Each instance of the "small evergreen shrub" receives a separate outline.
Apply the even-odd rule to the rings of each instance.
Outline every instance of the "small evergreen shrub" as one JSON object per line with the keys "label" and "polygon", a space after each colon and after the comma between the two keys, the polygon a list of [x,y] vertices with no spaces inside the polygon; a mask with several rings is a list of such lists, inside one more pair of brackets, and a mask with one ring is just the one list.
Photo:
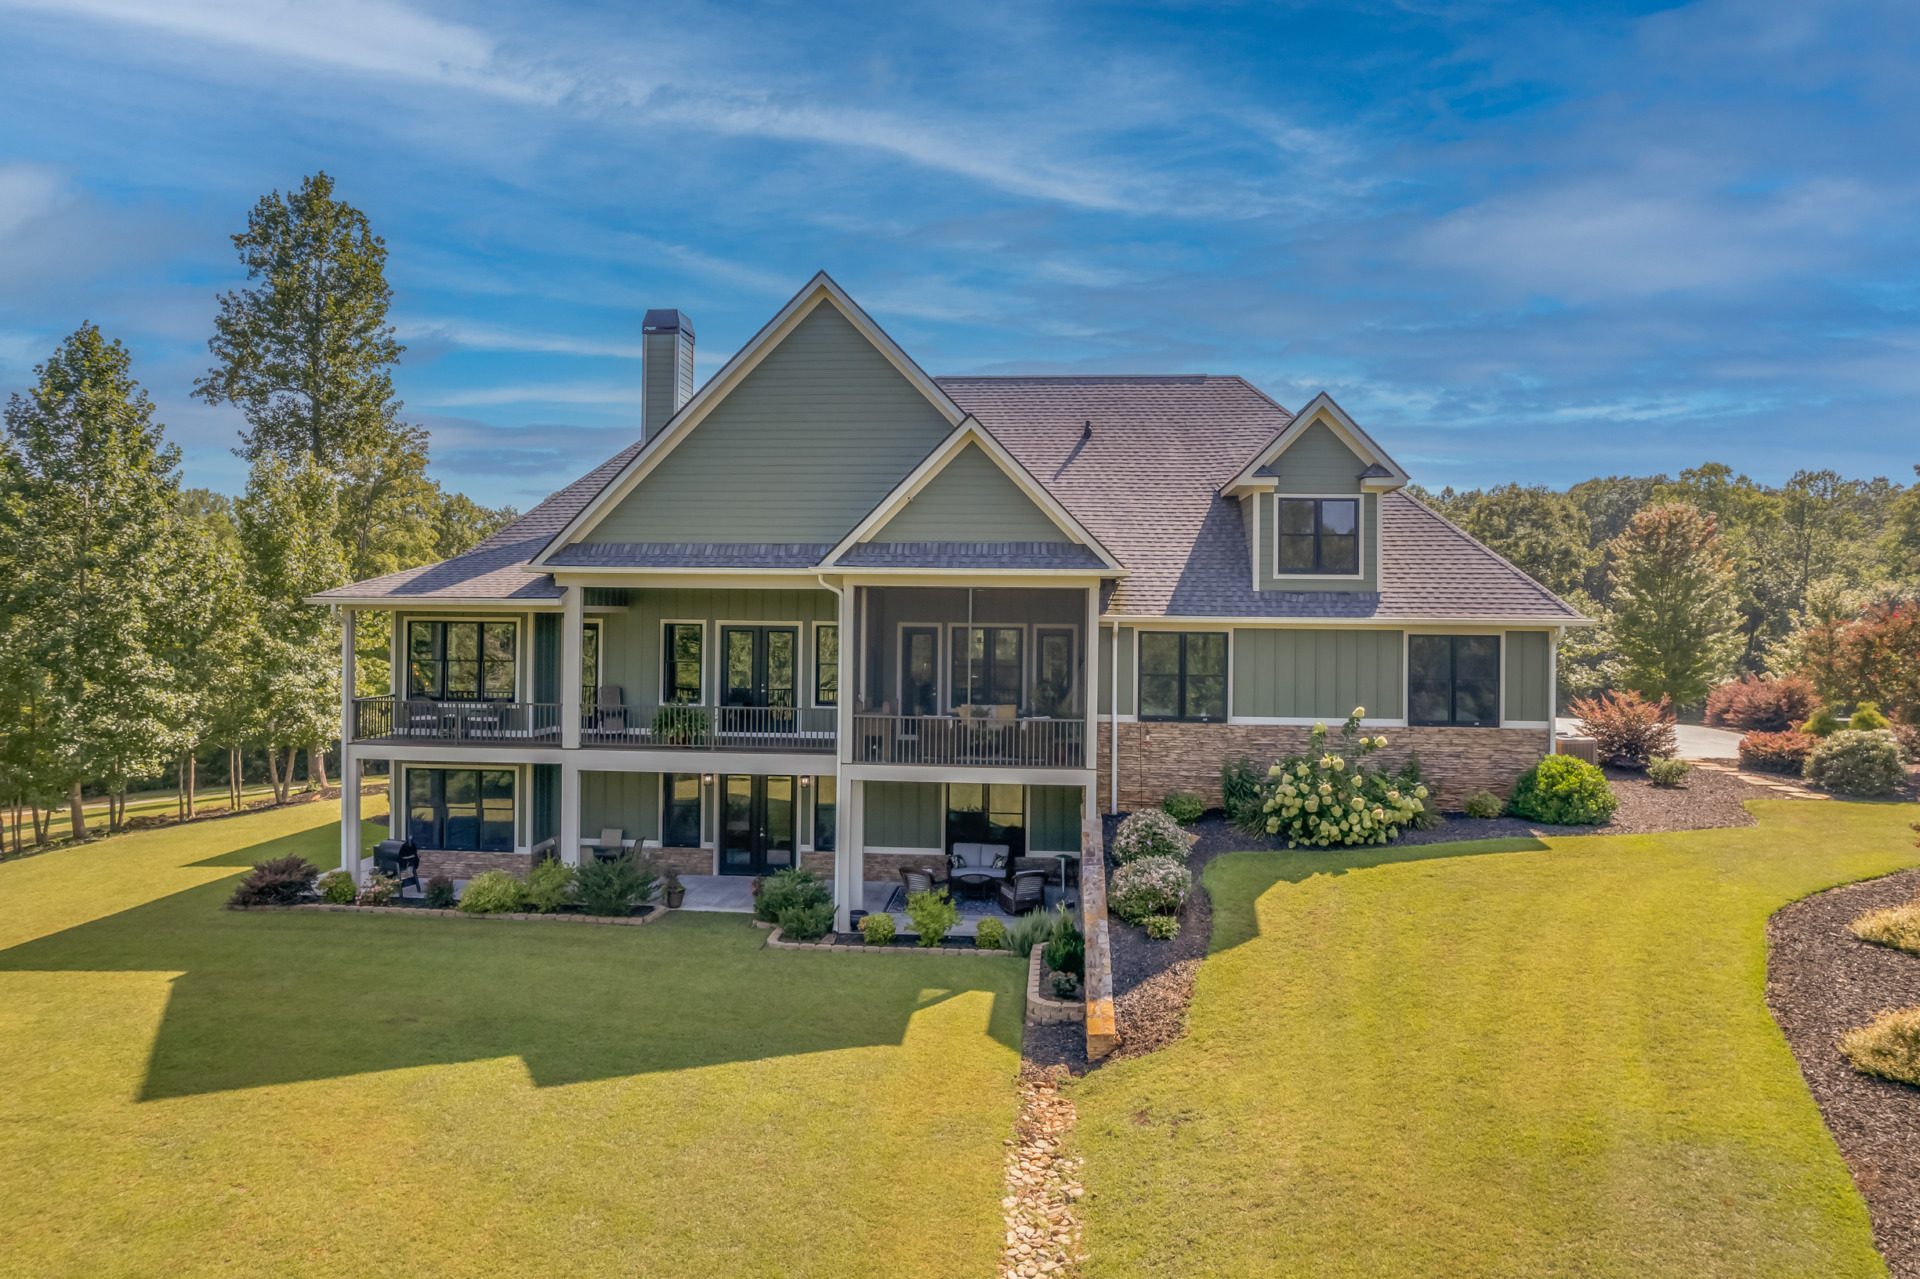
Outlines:
{"label": "small evergreen shrub", "polygon": [[926,948],[936,947],[959,922],[960,914],[958,907],[950,898],[945,887],[908,895],[904,908],[915,928],[919,946]]}
{"label": "small evergreen shrub", "polygon": [[1752,769],[1798,776],[1803,773],[1806,759],[1818,739],[1796,729],[1777,732],[1751,732],[1742,737],[1738,747],[1739,758],[1744,766]]}
{"label": "small evergreen shrub", "polygon": [[884,946],[892,941],[896,933],[895,921],[889,913],[867,914],[859,922],[859,930],[862,934],[865,944],[872,946]]}
{"label": "small evergreen shrub", "polygon": [[1708,725],[1746,731],[1778,732],[1790,729],[1812,713],[1820,701],[1811,680],[1801,675],[1790,675],[1777,678],[1750,675],[1719,685],[1710,692],[1705,706],[1705,721]]}
{"label": "small evergreen shrub", "polygon": [[1109,860],[1118,865],[1148,857],[1183,860],[1190,846],[1189,838],[1172,816],[1161,810],[1144,810],[1130,815],[1119,825],[1109,848]]}
{"label": "small evergreen shrub", "polygon": [[1109,907],[1116,916],[1130,923],[1139,923],[1150,915],[1177,915],[1184,905],[1191,890],[1192,875],[1183,862],[1155,857],[1127,863],[1114,871],[1109,896]]}
{"label": "small evergreen shrub", "polygon": [[1823,738],[1841,730],[1840,722],[1830,709],[1821,705],[1799,726],[1800,732],[1814,737]]}
{"label": "small evergreen shrub", "polygon": [[831,902],[831,890],[817,874],[801,868],[790,868],[777,872],[763,881],[755,905],[756,917],[767,922],[775,922],[782,911],[797,906],[808,907]]}
{"label": "small evergreen shrub", "polygon": [[1869,731],[1890,730],[1892,726],[1891,722],[1880,710],[1876,701],[1864,700],[1858,703],[1853,713],[1848,719],[1847,728],[1851,731]]}
{"label": "small evergreen shrub", "polygon": [[489,870],[471,879],[458,904],[458,909],[466,913],[480,914],[513,913],[524,909],[524,885],[519,879],[503,870]]}
{"label": "small evergreen shrub", "polygon": [[248,906],[290,904],[299,901],[311,892],[319,873],[318,869],[301,857],[289,856],[266,860],[255,864],[249,874],[240,881],[229,900],[229,906]]}
{"label": "small evergreen shrub", "polygon": [[1052,995],[1057,999],[1066,1000],[1078,997],[1081,983],[1079,977],[1073,973],[1062,971],[1053,971],[1050,976],[1050,984]]}
{"label": "small evergreen shrub", "polygon": [[1508,801],[1508,808],[1515,816],[1552,825],[1596,825],[1609,821],[1619,804],[1603,772],[1593,764],[1569,755],[1551,755],[1545,757],[1519,778]]}
{"label": "small evergreen shrub", "polygon": [[1505,808],[1505,801],[1491,791],[1477,790],[1469,795],[1464,803],[1463,811],[1467,817],[1482,820],[1491,820],[1501,816]]}
{"label": "small evergreen shrub", "polygon": [[370,875],[360,888],[355,903],[361,906],[383,906],[389,904],[399,893],[399,884],[396,877],[376,872]]}
{"label": "small evergreen shrub", "polygon": [[1043,945],[1051,936],[1054,924],[1052,916],[1042,911],[1034,911],[1017,918],[1006,928],[1006,948],[1018,955],[1024,956],[1030,953],[1035,946]]}
{"label": "small evergreen shrub", "polygon": [[450,877],[443,875],[436,875],[429,878],[424,884],[424,898],[427,906],[434,909],[447,909],[453,907],[456,901],[456,891],[454,882]]}
{"label": "small evergreen shrub", "polygon": [[540,861],[531,869],[525,884],[523,896],[528,908],[537,913],[553,913],[572,901],[575,886],[576,870],[555,859]]}
{"label": "small evergreen shrub", "polygon": [[1179,919],[1172,915],[1152,915],[1144,918],[1143,925],[1148,937],[1155,940],[1171,940],[1178,936],[1180,929]]}
{"label": "small evergreen shrub", "polygon": [[1611,691],[1594,698],[1575,698],[1569,706],[1585,734],[1596,739],[1601,760],[1623,768],[1644,769],[1652,758],[1677,754],[1677,740],[1669,705],[1664,699],[1655,704],[1630,691]]}
{"label": "small evergreen shrub", "polygon": [[1162,810],[1177,823],[1183,826],[1192,824],[1200,820],[1205,812],[1205,804],[1201,797],[1193,792],[1180,791],[1170,793],[1162,800]]}
{"label": "small evergreen shrub", "polygon": [[1809,783],[1834,793],[1857,797],[1878,797],[1893,793],[1904,783],[1906,776],[1902,755],[1894,735],[1885,729],[1856,732],[1837,733],[1820,741],[1807,756],[1804,775]]}
{"label": "small evergreen shrub", "polygon": [[1854,1068],[1862,1072],[1920,1087],[1920,1006],[1883,1013],[1866,1026],[1848,1032],[1840,1039],[1840,1048]]}
{"label": "small evergreen shrub", "polygon": [[1365,764],[1364,757],[1388,745],[1384,735],[1366,735],[1359,730],[1365,708],[1355,707],[1342,727],[1338,744],[1330,746],[1325,724],[1314,725],[1305,755],[1291,756],[1272,766],[1263,792],[1268,834],[1284,836],[1289,848],[1304,844],[1319,847],[1385,844],[1423,812],[1428,792],[1423,783],[1406,792],[1399,787],[1393,775]]}
{"label": "small evergreen shrub", "polygon": [[999,918],[989,917],[981,921],[976,931],[975,944],[977,949],[988,950],[1007,950],[1007,929]]}
{"label": "small evergreen shrub", "polygon": [[830,901],[788,905],[779,913],[776,922],[784,939],[800,942],[812,942],[826,936],[832,929],[834,911]]}
{"label": "small evergreen shrub", "polygon": [[1682,787],[1691,770],[1691,766],[1688,761],[1675,757],[1660,757],[1649,761],[1647,772],[1649,780],[1654,786],[1669,789]]}
{"label": "small evergreen shrub", "polygon": [[1049,919],[1049,931],[1043,946],[1043,961],[1050,971],[1079,975],[1084,973],[1084,938],[1079,928],[1064,906],[1059,906]]}
{"label": "small evergreen shrub", "polygon": [[336,869],[328,872],[318,879],[317,889],[322,901],[334,905],[351,905],[358,897],[358,887],[350,874],[343,870]]}
{"label": "small evergreen shrub", "polygon": [[1221,779],[1224,812],[1228,820],[1235,828],[1250,834],[1265,834],[1265,818],[1260,791],[1260,775],[1253,761],[1245,755],[1229,759],[1222,764]]}
{"label": "small evergreen shrub", "polygon": [[1913,901],[1899,906],[1870,912],[1856,919],[1849,927],[1854,936],[1868,942],[1920,954],[1920,896]]}
{"label": "small evergreen shrub", "polygon": [[574,894],[584,913],[597,916],[623,917],[631,914],[635,908],[652,900],[658,880],[658,874],[651,861],[630,856],[623,856],[604,861],[596,859],[581,865],[576,872],[573,886]]}

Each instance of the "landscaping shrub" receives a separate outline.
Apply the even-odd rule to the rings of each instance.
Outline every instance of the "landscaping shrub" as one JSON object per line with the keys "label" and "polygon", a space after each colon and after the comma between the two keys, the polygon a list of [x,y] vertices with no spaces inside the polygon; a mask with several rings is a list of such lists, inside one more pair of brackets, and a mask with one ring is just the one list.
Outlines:
{"label": "landscaping shrub", "polygon": [[1822,706],[1817,708],[1800,726],[1800,732],[1814,737],[1823,738],[1841,730],[1842,726],[1837,718],[1829,708]]}
{"label": "landscaping shrub", "polygon": [[399,884],[396,877],[376,872],[368,876],[364,884],[360,887],[355,904],[362,906],[385,906],[398,896]]}
{"label": "landscaping shrub", "polygon": [[652,900],[659,875],[650,861],[629,856],[622,856],[606,861],[594,860],[579,867],[575,874],[573,886],[574,894],[584,912],[591,915],[621,917],[630,915],[634,908]]}
{"label": "landscaping shrub", "polygon": [[1036,946],[1044,944],[1051,936],[1053,929],[1053,917],[1042,911],[1034,911],[1015,919],[1007,929],[1006,948],[1018,955],[1025,956]]}
{"label": "landscaping shrub", "polygon": [[1742,764],[1748,768],[1797,776],[1803,773],[1807,757],[1819,739],[1796,729],[1777,732],[1750,732],[1741,739],[1737,750]]}
{"label": "landscaping shrub", "polygon": [[1415,830],[1428,830],[1440,826],[1444,820],[1436,805],[1423,802],[1428,793],[1424,771],[1417,752],[1410,754],[1405,763],[1392,775],[1393,788],[1404,794],[1413,795],[1423,801],[1408,825]]}
{"label": "landscaping shrub", "polygon": [[776,922],[784,939],[800,942],[811,942],[827,935],[832,929],[834,911],[831,901],[789,905],[779,912]]}
{"label": "landscaping shrub", "polygon": [[1049,928],[1043,951],[1043,961],[1049,970],[1059,973],[1068,973],[1079,976],[1084,974],[1084,936],[1063,904],[1048,918]]}
{"label": "landscaping shrub", "polygon": [[1330,748],[1328,731],[1323,723],[1314,725],[1306,755],[1290,757],[1270,767],[1264,802],[1268,833],[1285,837],[1289,847],[1304,844],[1316,846],[1385,844],[1424,809],[1427,789],[1423,784],[1403,792],[1392,775],[1362,763],[1365,756],[1386,746],[1387,738],[1362,734],[1359,727],[1364,708],[1356,707],[1342,727],[1339,744]]}
{"label": "landscaping shrub", "polygon": [[575,887],[576,873],[574,869],[555,859],[549,859],[540,862],[531,869],[525,884],[523,896],[528,908],[538,913],[553,913],[572,900]]}
{"label": "landscaping shrub", "polygon": [[1867,1026],[1847,1032],[1840,1040],[1841,1051],[1855,1068],[1863,1072],[1920,1087],[1920,1006],[1883,1013]]}
{"label": "landscaping shrub", "polygon": [[781,912],[795,906],[810,906],[831,902],[831,891],[817,874],[801,868],[790,868],[778,872],[763,881],[755,905],[756,917],[767,922],[776,922]]}
{"label": "landscaping shrub", "polygon": [[1162,801],[1162,810],[1177,823],[1184,826],[1193,824],[1201,819],[1205,812],[1205,805],[1201,797],[1192,792],[1181,791],[1168,794]]}
{"label": "landscaping shrub", "polygon": [[889,913],[867,914],[859,922],[858,926],[865,943],[872,946],[883,946],[891,942],[897,932],[895,922]]}
{"label": "landscaping shrub", "polygon": [[1191,892],[1192,877],[1184,862],[1158,857],[1133,861],[1119,867],[1114,873],[1109,895],[1109,907],[1116,916],[1130,923],[1139,923],[1150,915],[1179,913]]}
{"label": "landscaping shrub", "polygon": [[454,881],[450,877],[443,875],[436,875],[429,878],[424,884],[424,899],[427,906],[436,909],[447,909],[455,906],[456,892]]}
{"label": "landscaping shrub", "polygon": [[655,742],[671,745],[697,745],[706,739],[709,722],[706,712],[698,707],[673,704],[658,706],[651,722],[651,732]]}
{"label": "landscaping shrub", "polygon": [[317,890],[322,901],[330,904],[341,905],[353,904],[358,895],[358,887],[351,875],[343,870],[335,869],[318,878]]}
{"label": "landscaping shrub", "polygon": [[1892,726],[1890,721],[1880,710],[1876,702],[1871,700],[1865,700],[1858,703],[1848,720],[1847,728],[1852,731],[1867,731],[1890,730]]}
{"label": "landscaping shrub", "polygon": [[1170,940],[1178,936],[1180,929],[1179,919],[1172,915],[1150,915],[1143,920],[1143,926],[1149,938],[1156,940]]}
{"label": "landscaping shrub", "polygon": [[1575,698],[1569,708],[1579,720],[1583,732],[1597,741],[1600,759],[1618,767],[1644,769],[1652,758],[1673,755],[1677,752],[1677,740],[1669,705],[1665,700],[1653,704],[1632,691],[1611,691],[1594,698]]}
{"label": "landscaping shrub", "polygon": [[1490,820],[1500,817],[1505,808],[1505,801],[1491,791],[1477,790],[1468,796],[1464,803],[1463,811],[1467,817],[1483,820]]}
{"label": "landscaping shrub", "polygon": [[1222,765],[1221,778],[1224,812],[1229,822],[1238,829],[1248,834],[1265,834],[1265,823],[1258,770],[1250,758],[1241,756],[1226,760]]}
{"label": "landscaping shrub", "polygon": [[1654,786],[1664,788],[1680,788],[1691,771],[1691,766],[1688,761],[1674,757],[1658,757],[1649,762],[1647,770],[1648,778]]}
{"label": "landscaping shrub", "polygon": [[1788,730],[1806,718],[1818,706],[1819,699],[1811,680],[1801,675],[1790,675],[1777,678],[1749,675],[1720,685],[1710,692],[1705,706],[1705,721],[1708,725],[1750,731],[1774,732]]}
{"label": "landscaping shrub", "polygon": [[999,918],[988,917],[980,922],[976,932],[975,943],[977,949],[988,950],[1007,950],[1007,929]]}
{"label": "landscaping shrub", "polygon": [[1920,954],[1920,896],[1913,901],[1896,907],[1872,911],[1856,919],[1850,926],[1851,933],[1864,941]]}
{"label": "landscaping shrub", "polygon": [[1508,801],[1508,809],[1516,816],[1553,825],[1593,825],[1603,823],[1613,815],[1619,803],[1603,772],[1596,766],[1569,755],[1551,755],[1545,757],[1518,780]]}
{"label": "landscaping shrub", "polygon": [[458,904],[458,909],[465,913],[484,914],[519,912],[523,907],[525,886],[519,879],[503,870],[489,870],[471,879]]}
{"label": "landscaping shrub", "polygon": [[1081,983],[1079,977],[1073,973],[1062,971],[1054,971],[1050,978],[1051,993],[1057,999],[1067,1000],[1078,997]]}
{"label": "landscaping shrub", "polygon": [[960,914],[958,907],[949,897],[946,888],[910,894],[906,900],[905,909],[916,930],[919,946],[931,948],[938,945],[959,922]]}
{"label": "landscaping shrub", "polygon": [[1109,859],[1117,865],[1148,857],[1183,860],[1192,842],[1172,816],[1161,810],[1144,810],[1130,815],[1119,825],[1109,848]]}
{"label": "landscaping shrub", "polygon": [[1809,783],[1834,793],[1858,797],[1877,797],[1892,793],[1904,783],[1906,777],[1902,754],[1893,733],[1885,730],[1838,733],[1819,742],[1807,756],[1804,775]]}
{"label": "landscaping shrub", "polygon": [[319,870],[300,856],[288,856],[255,863],[249,874],[240,881],[229,900],[229,906],[247,906],[289,904],[299,901],[310,893],[319,874]]}

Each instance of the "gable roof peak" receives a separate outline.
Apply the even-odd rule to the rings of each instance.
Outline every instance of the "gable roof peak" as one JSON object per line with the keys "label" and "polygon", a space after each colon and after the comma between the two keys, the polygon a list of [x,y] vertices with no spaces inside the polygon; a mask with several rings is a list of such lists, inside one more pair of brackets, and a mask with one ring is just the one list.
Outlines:
{"label": "gable roof peak", "polygon": [[1243,468],[1219,490],[1223,495],[1232,496],[1263,485],[1259,473],[1318,424],[1325,424],[1366,466],[1361,475],[1363,486],[1370,491],[1392,491],[1410,482],[1410,475],[1323,389],[1297,411],[1285,428]]}

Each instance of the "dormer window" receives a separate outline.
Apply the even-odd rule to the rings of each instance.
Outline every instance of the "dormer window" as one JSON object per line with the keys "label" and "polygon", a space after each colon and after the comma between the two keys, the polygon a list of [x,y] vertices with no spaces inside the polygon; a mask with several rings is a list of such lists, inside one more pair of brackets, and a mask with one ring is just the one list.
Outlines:
{"label": "dormer window", "polygon": [[1357,498],[1278,498],[1276,573],[1280,575],[1356,575],[1360,572],[1359,531],[1359,503]]}

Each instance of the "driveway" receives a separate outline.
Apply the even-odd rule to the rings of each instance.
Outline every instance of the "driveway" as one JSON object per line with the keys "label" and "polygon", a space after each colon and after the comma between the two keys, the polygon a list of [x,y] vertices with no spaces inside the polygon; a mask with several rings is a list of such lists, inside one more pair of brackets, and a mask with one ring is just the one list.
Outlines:
{"label": "driveway", "polygon": [[[1676,728],[1679,757],[1686,759],[1732,759],[1738,756],[1737,746],[1742,734],[1735,731],[1697,725],[1679,724]],[[1560,734],[1576,734],[1579,730],[1578,720],[1561,716],[1555,721]]]}

